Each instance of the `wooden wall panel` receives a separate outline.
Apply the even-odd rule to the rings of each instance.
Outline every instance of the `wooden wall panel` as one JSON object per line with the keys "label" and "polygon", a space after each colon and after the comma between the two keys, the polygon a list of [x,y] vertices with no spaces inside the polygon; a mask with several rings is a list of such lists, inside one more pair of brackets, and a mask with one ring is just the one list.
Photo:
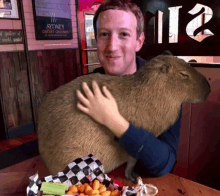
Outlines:
{"label": "wooden wall panel", "polygon": [[31,51],[29,53],[30,61],[31,77],[31,81],[33,96],[34,97],[33,104],[35,116],[37,122],[37,114],[38,108],[45,94],[55,89],[64,84],[69,82],[79,76],[81,76],[81,68],[79,56],[79,49],[61,49],[59,50],[53,50]]}
{"label": "wooden wall panel", "polygon": [[6,129],[17,127],[27,123],[32,122],[32,114],[31,109],[29,89],[28,82],[27,67],[26,60],[24,52],[10,52],[6,53],[0,53],[0,66],[1,86],[2,106],[4,111],[6,123]]}
{"label": "wooden wall panel", "polygon": [[188,169],[189,151],[189,143],[190,131],[191,113],[191,104],[183,104],[182,107],[182,115],[181,126],[179,142],[178,149],[177,159],[177,163],[173,171],[173,174],[186,178],[187,178]]}
{"label": "wooden wall panel", "polygon": [[[8,132],[13,133],[16,131],[16,135],[19,131],[17,128],[27,124],[33,123],[31,103],[31,92],[33,99],[33,110],[36,123],[37,121],[37,114],[38,108],[45,94],[72,80],[81,75],[81,68],[78,49],[59,49],[55,50],[29,51],[28,53],[30,61],[30,73],[28,77],[27,65],[25,53],[24,51],[20,52],[12,52],[0,53],[0,85],[3,112],[5,117],[6,124],[5,126]],[[30,78],[31,91],[30,92],[28,78],[29,76]],[[34,130],[29,131],[33,132]]]}
{"label": "wooden wall panel", "polygon": [[191,131],[190,140],[189,163],[188,174],[187,178],[200,183],[214,188],[220,190],[219,185],[219,180],[220,172],[219,168],[220,162],[219,156],[220,146],[219,138],[220,138],[220,90],[220,68],[197,68],[200,72],[204,74],[210,80],[211,92],[207,100],[203,103],[197,104],[192,105],[192,112]]}
{"label": "wooden wall panel", "polygon": [[0,141],[6,139],[7,139],[6,131],[5,126],[4,118],[2,106],[2,100],[0,95]]}

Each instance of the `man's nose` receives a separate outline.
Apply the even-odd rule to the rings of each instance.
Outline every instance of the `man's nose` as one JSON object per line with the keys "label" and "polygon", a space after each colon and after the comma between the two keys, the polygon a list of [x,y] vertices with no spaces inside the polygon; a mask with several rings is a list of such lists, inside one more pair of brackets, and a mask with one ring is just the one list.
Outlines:
{"label": "man's nose", "polygon": [[109,39],[108,48],[110,51],[114,51],[117,50],[119,42],[119,41],[116,35],[111,35]]}

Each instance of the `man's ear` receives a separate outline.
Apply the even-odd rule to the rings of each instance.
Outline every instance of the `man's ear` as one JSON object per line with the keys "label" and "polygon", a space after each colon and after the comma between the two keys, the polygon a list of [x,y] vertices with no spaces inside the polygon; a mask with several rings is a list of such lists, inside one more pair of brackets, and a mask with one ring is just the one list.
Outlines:
{"label": "man's ear", "polygon": [[162,54],[163,55],[169,55],[173,56],[173,55],[169,50],[165,50]]}
{"label": "man's ear", "polygon": [[145,38],[144,32],[142,32],[139,37],[137,41],[136,39],[137,44],[136,45],[136,52],[137,52],[142,48]]}

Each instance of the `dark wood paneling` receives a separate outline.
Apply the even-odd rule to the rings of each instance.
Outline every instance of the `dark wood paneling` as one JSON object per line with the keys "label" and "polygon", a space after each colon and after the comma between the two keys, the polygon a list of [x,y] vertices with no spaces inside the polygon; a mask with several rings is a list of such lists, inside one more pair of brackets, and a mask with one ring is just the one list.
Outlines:
{"label": "dark wood paneling", "polygon": [[191,113],[191,104],[183,104],[182,107],[182,114],[181,127],[179,141],[178,149],[177,162],[173,171],[173,174],[186,178],[187,178],[188,163],[189,155],[189,143],[190,131]]}
{"label": "dark wood paneling", "polygon": [[202,103],[192,105],[192,114],[191,129],[190,142],[189,163],[188,174],[187,178],[200,183],[220,190],[219,185],[219,180],[220,172],[219,168],[220,162],[219,156],[220,146],[219,140],[220,136],[220,99],[220,69],[216,68],[197,68],[200,72],[204,74],[208,78],[210,78],[211,93],[206,101]]}
{"label": "dark wood paneling", "polygon": [[[33,122],[37,123],[37,110],[45,94],[72,80],[81,75],[81,67],[79,53],[79,49],[61,49],[57,50],[28,51],[30,62],[30,70],[28,77],[26,57],[24,51],[18,52],[5,52],[0,53],[0,85],[2,104],[2,111],[5,117],[5,128],[8,134],[3,134],[3,130],[1,130],[1,138],[6,140],[5,135],[12,137],[17,137],[26,134],[28,134],[27,129],[31,124],[30,133],[34,131]],[[31,92],[33,97],[33,106],[35,121],[33,121],[31,103]],[[30,89],[29,86],[28,78],[30,77]],[[1,118],[2,123],[4,119]]]}
{"label": "dark wood paneling", "polygon": [[79,76],[81,76],[81,68],[79,56],[79,49],[62,49],[60,50],[53,50],[31,51],[29,53],[30,60],[31,80],[32,90],[34,100],[33,101],[35,115],[37,123],[37,114],[38,108],[45,94],[57,88],[62,85],[67,83]]}
{"label": "dark wood paneling", "polygon": [[31,109],[30,96],[28,82],[27,67],[25,55],[25,52],[8,52],[6,53],[0,53],[0,77],[1,75],[0,83],[1,87],[2,105],[6,123],[6,128],[9,131],[14,128],[32,122],[32,114]]}
{"label": "dark wood paneling", "polygon": [[1,94],[0,95],[0,141],[3,140],[7,139],[7,132],[5,127],[5,123],[4,118],[5,120],[3,113],[2,107],[2,103]]}

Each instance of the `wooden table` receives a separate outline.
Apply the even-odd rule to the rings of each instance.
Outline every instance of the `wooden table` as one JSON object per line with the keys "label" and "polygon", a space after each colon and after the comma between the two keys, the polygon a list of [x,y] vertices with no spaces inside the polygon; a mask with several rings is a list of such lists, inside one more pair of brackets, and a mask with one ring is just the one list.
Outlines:
{"label": "wooden table", "polygon": [[[149,183],[147,184],[152,184],[158,188],[158,194],[155,196],[220,196],[220,191],[211,188],[197,183],[183,178],[172,174],[168,174],[164,176],[155,178],[141,176],[142,180],[144,184]],[[125,185],[130,186],[134,186],[136,185],[130,182],[131,181],[126,180],[124,176],[124,172],[125,166],[121,166],[112,172],[108,174],[109,177],[113,179],[119,180],[121,182]]]}
{"label": "wooden table", "polygon": [[[0,171],[0,196],[26,196],[26,188],[29,183],[29,177],[33,175],[38,171],[40,178],[44,177],[49,175],[49,171],[47,170],[39,155],[38,157],[28,160],[6,169]],[[168,173],[165,177],[152,178],[141,176],[144,184],[148,183],[152,184],[158,188],[158,194],[155,196],[216,196],[220,196],[220,191],[218,191],[213,189],[180,177]],[[124,174],[125,165],[123,165],[107,175],[110,177],[118,180],[127,186],[134,186],[136,185],[125,179]]]}

